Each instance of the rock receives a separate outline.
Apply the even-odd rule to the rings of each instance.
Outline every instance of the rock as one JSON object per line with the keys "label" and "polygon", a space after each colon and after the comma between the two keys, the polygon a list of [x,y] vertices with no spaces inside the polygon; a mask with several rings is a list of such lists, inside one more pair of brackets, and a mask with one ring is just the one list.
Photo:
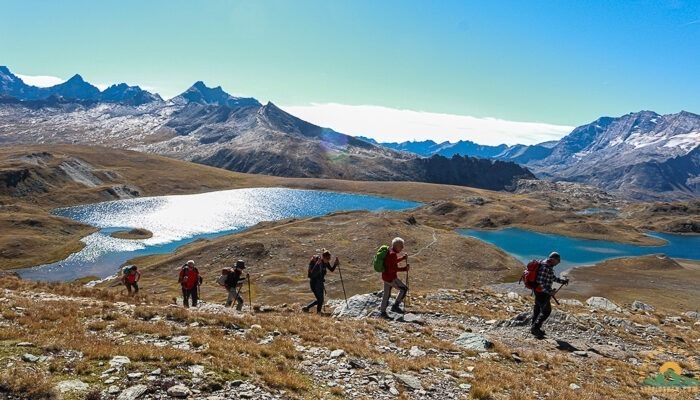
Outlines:
{"label": "rock", "polygon": [[695,319],[700,319],[700,313],[693,311],[689,311],[685,313],[684,314],[684,315],[690,318]]}
{"label": "rock", "polygon": [[561,304],[563,304],[571,306],[578,306],[582,307],[584,305],[581,301],[574,299],[561,299],[563,300],[559,300]]}
{"label": "rock", "polygon": [[465,391],[470,391],[472,387],[472,385],[471,384],[467,384],[463,383],[459,385],[459,388]]}
{"label": "rock", "polygon": [[632,309],[635,311],[652,311],[656,309],[653,306],[649,305],[637,300],[635,300],[632,304]]}
{"label": "rock", "polygon": [[393,386],[392,385],[389,389],[389,391],[393,396],[397,396],[399,395],[399,391]]}
{"label": "rock", "polygon": [[474,333],[463,333],[460,337],[455,340],[454,344],[459,347],[477,351],[482,352],[489,351],[487,350],[493,348],[494,344],[484,337],[478,334]]}
{"label": "rock", "polygon": [[349,361],[350,368],[351,367],[357,369],[365,369],[366,367],[364,363],[361,360],[353,359]]}
{"label": "rock", "polygon": [[29,353],[27,353],[22,356],[22,360],[26,362],[28,362],[35,363],[39,361],[39,357],[33,355]]}
{"label": "rock", "polygon": [[413,357],[422,357],[426,355],[427,354],[426,352],[421,350],[416,346],[412,346],[409,352],[409,355]]}
{"label": "rock", "polygon": [[381,302],[381,298],[373,294],[363,294],[359,295],[355,295],[348,299],[347,303],[341,303],[333,312],[333,316],[341,318],[364,318],[366,317],[380,306]]}
{"label": "rock", "polygon": [[113,395],[118,393],[121,391],[119,387],[114,385],[112,385],[107,389],[107,393]]}
{"label": "rock", "polygon": [[154,370],[151,373],[150,371],[150,375],[161,375],[162,371],[159,367],[158,369]]}
{"label": "rock", "polygon": [[120,393],[116,400],[136,400],[145,393],[148,389],[147,385],[139,384],[126,389]]}
{"label": "rock", "polygon": [[56,387],[61,393],[77,391],[85,391],[89,389],[89,385],[79,380],[69,380],[65,381],[62,381],[57,384]]}
{"label": "rock", "polygon": [[413,390],[424,390],[420,380],[417,376],[405,374],[394,374],[395,379],[400,383],[405,386]]}
{"label": "rock", "polygon": [[578,390],[582,388],[578,385],[574,383],[571,383],[569,386],[569,388],[573,390]]}
{"label": "rock", "polygon": [[337,350],[332,351],[330,355],[330,358],[339,358],[344,356],[345,355],[345,351],[341,349],[337,349]]}
{"label": "rock", "polygon": [[407,313],[402,316],[397,321],[409,323],[414,323],[422,325],[425,323],[424,319],[420,316],[416,314],[411,313]]}
{"label": "rock", "polygon": [[230,383],[231,388],[232,387],[238,387],[244,384],[246,382],[242,380],[235,380]]}
{"label": "rock", "polygon": [[664,331],[656,326],[652,325],[647,325],[646,329],[645,327],[646,332],[651,333],[649,334],[663,335],[664,333]]}
{"label": "rock", "polygon": [[581,357],[587,357],[589,356],[587,352],[586,351],[582,351],[578,350],[577,351],[573,351],[573,355],[574,354]]}
{"label": "rock", "polygon": [[620,307],[608,299],[603,297],[590,297],[586,302],[589,306],[593,308],[606,310],[611,311],[621,311]]}
{"label": "rock", "polygon": [[129,358],[125,356],[116,356],[111,360],[109,361],[109,365],[113,367],[120,368],[124,365],[126,364],[130,364],[131,362]]}
{"label": "rock", "polygon": [[518,293],[512,292],[508,292],[507,295],[508,299],[513,300],[517,300],[521,298],[521,297]]}
{"label": "rock", "polygon": [[171,397],[184,398],[188,397],[191,393],[190,389],[183,385],[176,385],[169,388],[168,387],[167,394]]}
{"label": "rock", "polygon": [[15,345],[18,347],[34,347],[35,345],[33,343],[29,342],[21,342]]}
{"label": "rock", "polygon": [[131,379],[137,379],[143,377],[144,374],[140,372],[135,372],[137,373],[131,373],[127,374],[127,377]]}
{"label": "rock", "polygon": [[198,365],[192,365],[188,367],[188,372],[194,376],[199,376],[203,374],[204,372],[204,366]]}
{"label": "rock", "polygon": [[507,321],[503,321],[500,325],[512,327],[522,326],[529,325],[531,320],[532,312],[530,311],[526,311],[519,314],[511,319]]}
{"label": "rock", "polygon": [[255,324],[251,325],[250,329],[252,330],[253,329],[262,329],[262,326],[258,324]]}

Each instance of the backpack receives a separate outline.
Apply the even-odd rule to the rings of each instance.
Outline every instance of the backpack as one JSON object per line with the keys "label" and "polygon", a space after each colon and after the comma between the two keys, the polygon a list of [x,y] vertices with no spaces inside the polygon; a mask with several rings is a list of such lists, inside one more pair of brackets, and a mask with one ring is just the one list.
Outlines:
{"label": "backpack", "polygon": [[385,270],[384,261],[386,257],[390,251],[390,247],[387,245],[382,245],[377,251],[374,258],[373,262],[374,270],[377,272],[384,272]]}
{"label": "backpack", "polygon": [[225,286],[225,282],[230,271],[228,270],[230,269],[224,269],[221,271],[221,275],[217,278],[216,283],[221,286]]}
{"label": "backpack", "polygon": [[131,271],[132,265],[127,265],[122,268],[122,275],[127,275]]}
{"label": "backpack", "polygon": [[308,278],[312,278],[315,274],[315,269],[316,265],[319,265],[321,259],[320,255],[313,255],[311,259],[308,266],[307,276]]}
{"label": "backpack", "polygon": [[536,282],[539,269],[541,265],[540,261],[536,260],[531,260],[527,265],[525,270],[522,275],[519,282],[523,282],[526,288],[534,290],[537,286]]}

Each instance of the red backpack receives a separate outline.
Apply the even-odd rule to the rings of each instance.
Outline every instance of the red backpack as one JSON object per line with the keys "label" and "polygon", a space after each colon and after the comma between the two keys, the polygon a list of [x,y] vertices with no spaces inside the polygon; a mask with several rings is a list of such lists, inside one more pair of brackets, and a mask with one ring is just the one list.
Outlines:
{"label": "red backpack", "polygon": [[541,265],[540,261],[536,260],[531,260],[527,265],[525,270],[520,278],[520,282],[523,282],[526,288],[534,290],[537,286],[536,281],[538,272]]}

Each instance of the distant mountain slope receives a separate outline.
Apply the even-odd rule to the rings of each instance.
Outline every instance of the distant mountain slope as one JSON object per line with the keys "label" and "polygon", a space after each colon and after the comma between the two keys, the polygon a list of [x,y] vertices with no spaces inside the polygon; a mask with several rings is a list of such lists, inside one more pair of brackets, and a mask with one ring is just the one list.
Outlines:
{"label": "distant mountain slope", "polygon": [[527,164],[540,176],[592,184],[607,191],[636,199],[650,200],[657,199],[676,199],[697,198],[700,194],[698,183],[700,168],[698,161],[698,147],[700,143],[700,116],[684,111],[676,114],[662,115],[649,111],[628,114],[618,118],[604,117],[589,124],[578,127],[556,145],[548,157]]}
{"label": "distant mountain slope", "polygon": [[512,163],[483,161],[462,157],[424,159],[419,156],[386,148],[306,122],[285,112],[271,103],[262,106],[256,99],[231,96],[219,87],[209,89],[200,80],[179,96],[167,101],[158,98],[145,102],[137,101],[136,93],[144,97],[148,92],[123,84],[113,86],[102,92],[91,90],[79,76],[63,84],[60,95],[53,86],[53,94],[44,98],[25,96],[21,98],[12,95],[33,90],[5,69],[0,97],[0,144],[23,144],[46,143],[103,145],[163,155],[236,171],[292,177],[312,177],[360,180],[391,180],[445,183],[499,190],[513,186],[517,179],[534,177],[528,170]]}
{"label": "distant mountain slope", "polygon": [[84,100],[94,100],[106,102],[118,102],[130,105],[139,105],[155,101],[162,101],[160,96],[143,90],[137,86],[130,86],[123,84],[113,85],[101,92],[98,88],[83,80],[81,76],[76,74],[67,81],[51,87],[42,88],[25,84],[21,79],[15,75],[6,66],[0,66],[0,95],[8,95],[21,100],[40,100],[49,98],[53,96],[59,96],[67,99]]}

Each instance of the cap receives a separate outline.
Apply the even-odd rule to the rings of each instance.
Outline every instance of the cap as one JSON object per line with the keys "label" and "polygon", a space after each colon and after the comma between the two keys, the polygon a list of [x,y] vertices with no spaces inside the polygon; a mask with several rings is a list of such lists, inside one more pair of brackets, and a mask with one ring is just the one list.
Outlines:
{"label": "cap", "polygon": [[188,260],[186,264],[191,264],[189,263],[194,264],[195,264],[194,260]]}
{"label": "cap", "polygon": [[554,259],[561,260],[560,254],[556,251],[551,253],[550,254],[548,258],[550,259]]}
{"label": "cap", "polygon": [[246,269],[245,264],[243,260],[237,260],[235,264],[235,268],[237,268]]}

